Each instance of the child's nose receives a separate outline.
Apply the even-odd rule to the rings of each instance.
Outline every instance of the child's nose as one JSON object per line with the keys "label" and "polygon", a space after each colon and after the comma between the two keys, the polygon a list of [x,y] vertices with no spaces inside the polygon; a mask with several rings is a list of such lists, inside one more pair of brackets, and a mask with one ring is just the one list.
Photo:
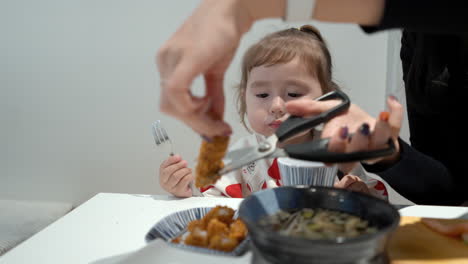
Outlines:
{"label": "child's nose", "polygon": [[285,113],[285,104],[284,100],[280,97],[278,96],[273,99],[271,107],[271,113],[277,115],[284,115]]}

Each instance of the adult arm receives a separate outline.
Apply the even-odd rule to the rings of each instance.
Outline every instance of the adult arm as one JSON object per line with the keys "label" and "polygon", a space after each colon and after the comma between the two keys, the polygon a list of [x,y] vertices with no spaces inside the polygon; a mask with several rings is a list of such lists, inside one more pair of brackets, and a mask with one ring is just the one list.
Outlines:
{"label": "adult arm", "polygon": [[375,31],[396,28],[403,28],[412,31],[431,33],[462,33],[468,31],[468,16],[466,15],[468,7],[464,1],[451,1],[429,0],[386,0],[384,4],[383,13],[379,21],[375,26],[367,27],[362,27],[366,32],[370,33]]}
{"label": "adult arm", "polygon": [[416,150],[399,138],[400,152],[400,158],[397,162],[390,165],[383,163],[370,165],[362,163],[366,171],[376,174],[383,178],[388,184],[406,198],[418,204],[445,205],[459,205],[464,201],[454,190],[456,189],[450,171],[440,162]]}

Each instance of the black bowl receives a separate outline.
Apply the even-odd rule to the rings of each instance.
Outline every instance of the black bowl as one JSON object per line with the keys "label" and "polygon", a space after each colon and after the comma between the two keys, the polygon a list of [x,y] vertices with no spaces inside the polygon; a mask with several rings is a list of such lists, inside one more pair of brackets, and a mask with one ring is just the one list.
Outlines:
{"label": "black bowl", "polygon": [[[388,263],[388,258],[386,252],[386,246],[390,236],[399,224],[400,216],[396,208],[385,201],[361,193],[327,187],[281,187],[257,192],[241,201],[239,211],[239,217],[246,223],[253,245],[266,261],[273,263],[356,263]],[[302,208],[320,208],[340,211],[358,216],[368,221],[371,226],[377,227],[377,233],[366,234],[353,238],[330,240],[314,240],[303,238],[295,238],[279,234],[263,227],[259,224],[259,220],[269,215],[276,214],[280,209],[286,211]]]}

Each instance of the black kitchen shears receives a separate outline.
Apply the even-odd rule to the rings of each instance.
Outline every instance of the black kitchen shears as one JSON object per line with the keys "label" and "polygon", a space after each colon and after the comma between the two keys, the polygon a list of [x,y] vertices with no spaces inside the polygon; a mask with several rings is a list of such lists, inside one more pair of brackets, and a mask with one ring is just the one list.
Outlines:
{"label": "black kitchen shears", "polygon": [[360,151],[348,153],[328,152],[328,144],[331,138],[325,138],[297,144],[286,145],[282,148],[277,147],[277,142],[282,142],[304,131],[309,130],[327,122],[338,115],[347,111],[350,106],[350,99],[344,92],[337,90],[328,93],[315,99],[320,101],[338,99],[342,102],[331,109],[316,116],[305,118],[296,116],[292,116],[282,123],[275,133],[264,140],[257,146],[238,149],[227,153],[224,159],[225,163],[224,168],[219,171],[220,176],[249,164],[257,160],[268,158],[283,157],[288,157],[305,160],[330,163],[359,161],[377,158],[393,154],[395,151],[395,147],[393,140],[389,139],[387,148],[369,151]]}

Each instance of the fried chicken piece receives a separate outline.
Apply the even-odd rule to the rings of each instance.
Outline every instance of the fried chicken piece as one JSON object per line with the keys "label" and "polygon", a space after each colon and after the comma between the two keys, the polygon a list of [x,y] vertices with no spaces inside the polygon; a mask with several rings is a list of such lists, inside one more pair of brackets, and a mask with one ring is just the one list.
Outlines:
{"label": "fried chicken piece", "polygon": [[209,240],[208,239],[207,231],[199,228],[195,228],[194,230],[189,233],[184,242],[185,244],[195,246],[203,247],[207,247],[208,245]]}
{"label": "fried chicken piece", "polygon": [[171,240],[172,243],[174,243],[178,244],[182,242],[182,236],[179,236]]}
{"label": "fried chicken piece", "polygon": [[187,232],[184,234],[171,240],[171,242],[189,245],[193,246],[202,247],[229,252],[236,248],[241,241],[247,236],[247,229],[244,223],[240,219],[234,220],[232,219],[235,212],[233,209],[226,206],[217,206],[210,210],[202,219],[194,220],[188,223],[187,228]]}
{"label": "fried chicken piece", "polygon": [[230,226],[229,237],[236,239],[239,243],[240,242],[247,236],[247,228],[243,221],[239,219],[236,219]]}
{"label": "fried chicken piece", "polygon": [[222,176],[217,173],[225,166],[222,160],[228,148],[229,137],[225,136],[215,136],[211,142],[203,141],[201,145],[196,168],[196,173],[195,186],[199,188],[205,187],[213,184]]}
{"label": "fried chicken piece", "polygon": [[229,225],[232,223],[235,212],[233,209],[226,206],[217,206],[211,210],[203,217],[203,221],[204,221],[206,226],[211,220],[211,219],[216,218],[227,225]]}
{"label": "fried chicken piece", "polygon": [[190,232],[197,228],[205,230],[206,228],[205,220],[204,222],[203,219],[198,219],[200,220],[194,220],[188,223],[187,230]]}
{"label": "fried chicken piece", "polygon": [[238,245],[238,241],[235,239],[225,235],[219,235],[217,234],[210,239],[209,244],[209,248],[213,249],[218,250],[229,252],[236,248]]}
{"label": "fried chicken piece", "polygon": [[212,218],[208,224],[207,226],[208,238],[209,240],[215,236],[216,235],[227,235],[229,232],[229,228],[227,224],[218,220],[217,218]]}

